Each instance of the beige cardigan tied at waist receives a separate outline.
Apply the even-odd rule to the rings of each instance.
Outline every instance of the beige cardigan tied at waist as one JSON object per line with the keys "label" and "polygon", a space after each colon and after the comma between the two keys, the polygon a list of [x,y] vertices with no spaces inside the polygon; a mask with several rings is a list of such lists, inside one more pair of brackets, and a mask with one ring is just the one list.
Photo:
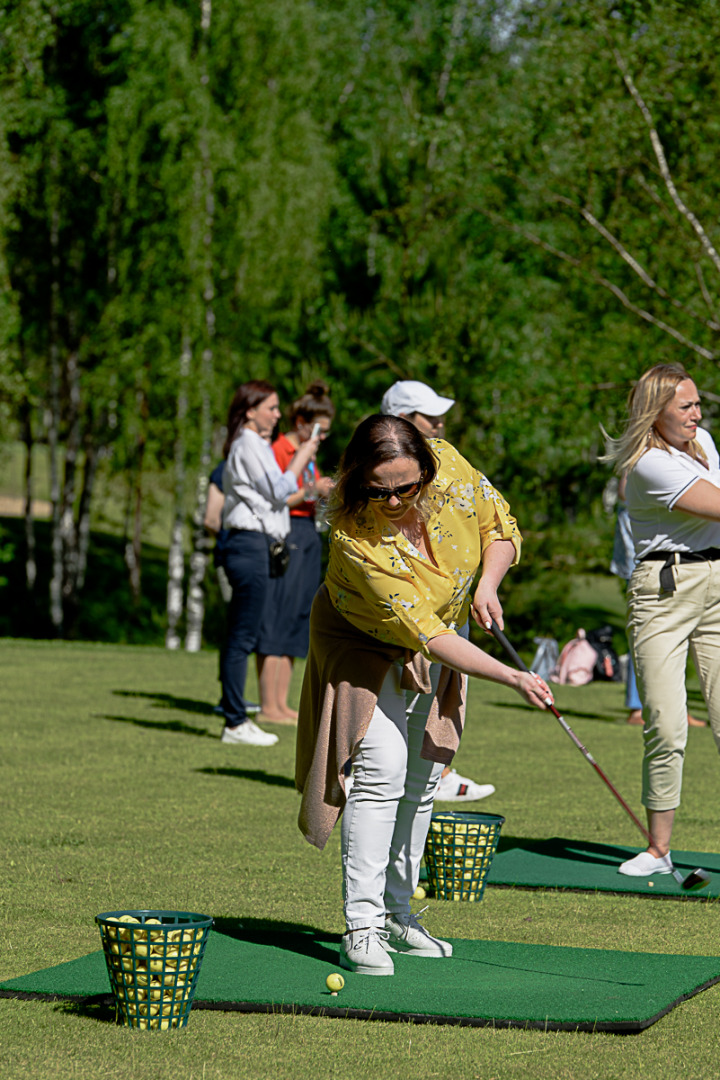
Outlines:
{"label": "beige cardigan tied at waist", "polygon": [[[324,584],[319,590],[313,604],[310,622],[310,644],[301,696],[298,722],[295,783],[302,796],[298,825],[308,842],[323,849],[345,805],[344,768],[366,733],[384,680],[393,662],[405,660],[401,688],[417,693],[431,693],[429,662],[421,653],[382,643],[357,629],[334,609]],[[443,665],[436,693],[427,719],[421,757],[445,765],[450,764],[458,747],[464,721],[465,701],[461,674]]]}

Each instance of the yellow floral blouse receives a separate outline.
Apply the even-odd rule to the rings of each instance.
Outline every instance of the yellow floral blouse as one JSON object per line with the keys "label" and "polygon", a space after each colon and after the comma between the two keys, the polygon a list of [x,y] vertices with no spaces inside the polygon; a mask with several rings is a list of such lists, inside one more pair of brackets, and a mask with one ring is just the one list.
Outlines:
{"label": "yellow floral blouse", "polygon": [[370,504],[355,518],[343,518],[331,532],[329,565],[325,581],[333,607],[355,627],[382,642],[429,655],[426,642],[442,634],[455,632],[468,618],[471,587],[486,548],[495,540],[511,540],[515,548],[514,564],[519,560],[522,538],[507,503],[484,476],[443,439],[428,440],[439,462],[438,475],[428,488],[425,499],[427,529],[436,567],[387,519]]}

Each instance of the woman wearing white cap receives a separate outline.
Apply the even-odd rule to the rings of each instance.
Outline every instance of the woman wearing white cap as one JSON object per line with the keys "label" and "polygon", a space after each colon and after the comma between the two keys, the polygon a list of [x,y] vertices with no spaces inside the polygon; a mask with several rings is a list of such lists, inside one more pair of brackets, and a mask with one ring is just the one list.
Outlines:
{"label": "woman wearing white cap", "polygon": [[439,396],[432,388],[421,382],[413,380],[398,381],[384,394],[381,405],[382,414],[404,417],[414,424],[425,437],[442,437],[445,425],[444,416],[454,404],[454,399]]}
{"label": "woman wearing white cap", "polygon": [[[444,438],[445,415],[454,404],[454,399],[438,395],[430,386],[414,379],[395,382],[382,398],[381,409],[383,414],[403,417],[412,423],[427,438]],[[459,775],[456,770],[445,767],[436,796],[439,801],[460,802],[476,801],[493,794],[495,789],[493,784],[480,784],[467,777]],[[502,628],[502,610],[496,592],[493,599],[496,605],[490,613]],[[465,637],[469,637],[469,623],[458,631]],[[508,567],[512,561],[514,554],[508,550]],[[489,620],[485,616],[484,625]]]}

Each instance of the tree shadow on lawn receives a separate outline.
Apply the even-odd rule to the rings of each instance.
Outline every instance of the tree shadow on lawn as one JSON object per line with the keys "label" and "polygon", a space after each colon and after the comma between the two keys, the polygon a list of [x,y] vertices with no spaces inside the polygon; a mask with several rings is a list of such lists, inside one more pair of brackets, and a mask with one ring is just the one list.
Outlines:
{"label": "tree shadow on lawn", "polygon": [[295,783],[291,778],[278,774],[271,774],[262,769],[252,769],[209,766],[193,770],[197,773],[214,776],[223,776],[235,779],[242,779],[255,781],[274,786],[289,788],[295,790]]}
{"label": "tree shadow on lawn", "polygon": [[204,728],[195,727],[178,720],[172,721],[161,721],[147,720],[135,717],[101,714],[95,714],[98,718],[110,721],[135,725],[144,728],[184,734],[204,738],[210,738],[215,741],[219,741],[216,733],[211,732]]}
{"label": "tree shadow on lawn", "polygon": [[329,932],[316,927],[279,920],[255,918],[231,918],[215,917],[213,923],[213,930],[218,933],[237,940],[286,950],[291,953],[310,957],[333,963],[337,962],[341,935]]}
{"label": "tree shadow on lawn", "polygon": [[121,690],[113,690],[113,694],[124,697],[141,698],[153,701],[158,708],[174,709],[207,715],[213,714],[214,706],[208,702],[176,696],[168,693]]}

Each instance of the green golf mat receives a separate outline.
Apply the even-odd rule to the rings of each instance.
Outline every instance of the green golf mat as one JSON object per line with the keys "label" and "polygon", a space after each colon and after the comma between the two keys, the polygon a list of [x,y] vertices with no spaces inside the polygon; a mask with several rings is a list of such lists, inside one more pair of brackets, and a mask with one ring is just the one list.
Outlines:
{"label": "green golf mat", "polygon": [[[454,939],[452,959],[431,959],[396,955],[394,977],[371,977],[345,972],[345,988],[333,997],[324,985],[327,975],[338,970],[338,936],[315,930],[284,930],[250,929],[230,920],[217,920],[224,930],[211,932],[193,1007],[250,1012],[289,1012],[342,1017],[554,1030],[636,1032],[648,1027],[681,1002],[720,980],[720,957],[685,956],[556,947],[491,941]],[[98,952],[0,984],[0,997],[70,998],[89,1007],[111,1000],[103,953]]]}
{"label": "green golf mat", "polygon": [[713,875],[709,885],[694,891],[683,891],[672,874],[656,874],[648,878],[634,878],[619,874],[616,869],[624,861],[645,849],[558,838],[540,840],[501,836],[487,879],[487,885],[601,891],[681,898],[705,899],[720,897],[720,854],[679,851],[672,851],[673,865],[685,877],[698,866]]}

